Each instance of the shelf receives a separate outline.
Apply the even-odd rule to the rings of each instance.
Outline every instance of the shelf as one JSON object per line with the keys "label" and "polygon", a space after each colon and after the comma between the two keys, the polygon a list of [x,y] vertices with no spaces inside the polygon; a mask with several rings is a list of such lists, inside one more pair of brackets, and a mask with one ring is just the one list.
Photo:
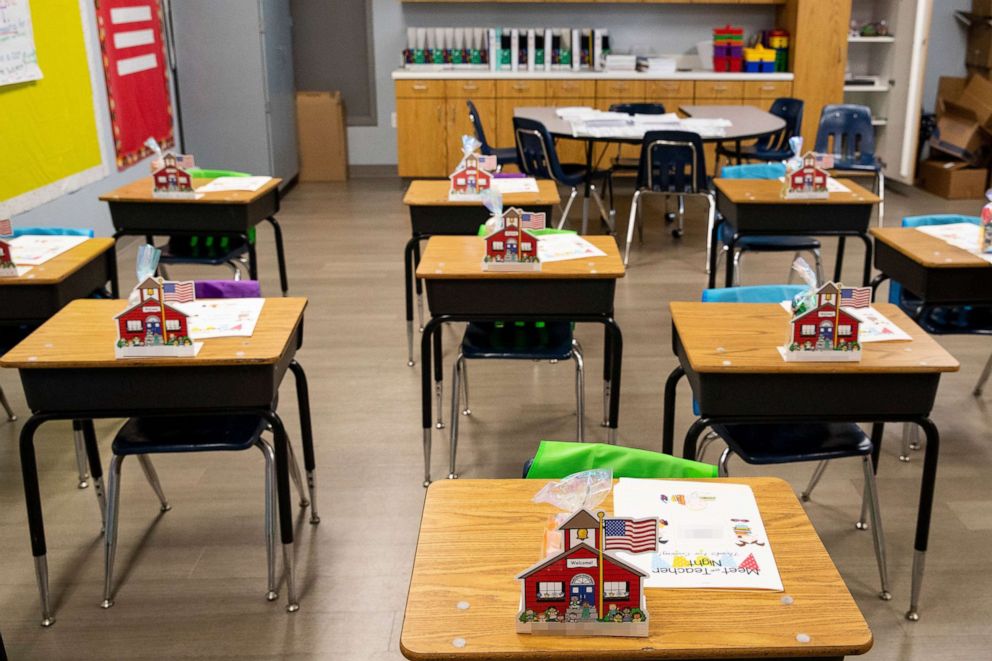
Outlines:
{"label": "shelf", "polygon": [[895,36],[878,36],[874,37],[852,36],[848,36],[848,43],[895,43]]}
{"label": "shelf", "polygon": [[886,126],[889,121],[885,118],[873,118],[871,122],[873,126],[882,127]]}
{"label": "shelf", "polygon": [[844,85],[844,92],[861,93],[880,93],[887,92],[891,89],[888,83],[879,82],[874,85]]}

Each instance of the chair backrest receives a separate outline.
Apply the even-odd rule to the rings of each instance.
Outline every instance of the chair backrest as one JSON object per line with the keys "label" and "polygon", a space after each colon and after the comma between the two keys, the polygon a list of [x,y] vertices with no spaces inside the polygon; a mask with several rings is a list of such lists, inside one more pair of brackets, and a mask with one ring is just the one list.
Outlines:
{"label": "chair backrest", "polygon": [[525,477],[531,479],[560,479],[577,472],[596,469],[612,469],[613,477],[652,478],[708,478],[717,476],[716,466],[640,449],[599,443],[587,443],[548,441],[541,441],[538,451],[525,472]]}
{"label": "chair backrest", "polygon": [[516,143],[521,170],[526,174],[533,177],[551,179],[560,182],[565,179],[565,175],[561,168],[553,140],[546,128],[541,122],[525,118],[513,117],[513,124]]}
{"label": "chair backrest", "polygon": [[835,167],[839,168],[875,165],[875,139],[871,111],[867,106],[852,104],[832,104],[824,107],[821,115],[814,149],[818,153],[829,153],[834,156]]}
{"label": "chair backrest", "polygon": [[[902,227],[912,228],[962,223],[980,225],[981,217],[952,214],[934,214],[932,215],[909,216],[902,219]],[[894,280],[890,280],[888,302],[902,306],[904,296],[901,284]]]}
{"label": "chair backrest", "polygon": [[785,125],[782,130],[769,135],[760,137],[756,143],[756,148],[760,150],[784,150],[789,148],[789,139],[800,134],[803,116],[804,106],[803,100],[786,97],[782,97],[774,100],[769,109],[769,113],[785,120]]}
{"label": "chair backrest", "polygon": [[28,235],[61,236],[78,236],[92,238],[95,236],[94,230],[90,228],[70,228],[48,227],[14,227],[12,237],[16,237]]}
{"label": "chair backrest", "polygon": [[468,109],[470,119],[473,126],[476,138],[481,144],[480,150],[482,154],[487,155],[494,153],[494,151],[487,141],[479,114],[472,100],[466,100],[466,104]]}
{"label": "chair backrest", "polygon": [[698,133],[683,131],[647,131],[643,138],[639,165],[637,187],[657,191],[686,192],[701,192],[707,190],[706,167],[702,141]]}
{"label": "chair backrest", "polygon": [[790,300],[807,289],[805,285],[760,285],[756,286],[750,286],[708,289],[702,291],[702,302],[765,303],[779,303],[786,300]]}
{"label": "chair backrest", "polygon": [[637,114],[658,115],[665,114],[666,111],[664,105],[660,103],[619,103],[610,105],[609,110],[613,112],[617,112],[626,113],[632,115]]}
{"label": "chair backrest", "polygon": [[262,296],[259,282],[254,280],[243,280],[239,281],[229,280],[199,280],[194,282],[194,289],[196,298],[258,298]]}
{"label": "chair backrest", "polygon": [[778,179],[785,176],[786,166],[782,163],[770,162],[772,163],[759,163],[736,165],[729,165],[721,168],[720,177],[730,179]]}

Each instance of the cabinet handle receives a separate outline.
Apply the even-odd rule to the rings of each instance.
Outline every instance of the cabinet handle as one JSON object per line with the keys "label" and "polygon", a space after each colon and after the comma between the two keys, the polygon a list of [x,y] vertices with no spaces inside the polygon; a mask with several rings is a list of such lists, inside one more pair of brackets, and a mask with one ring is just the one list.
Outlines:
{"label": "cabinet handle", "polygon": [[437,107],[436,105],[436,116],[439,121],[441,120],[442,105],[438,105]]}
{"label": "cabinet handle", "polygon": [[763,85],[759,88],[763,91],[773,91],[777,88],[773,85]]}
{"label": "cabinet handle", "polygon": [[523,83],[518,82],[513,84],[513,89],[520,91],[524,91],[528,89],[528,85],[525,83]]}
{"label": "cabinet handle", "polygon": [[428,88],[428,86],[423,84],[413,84],[411,88],[415,91],[426,91]]}
{"label": "cabinet handle", "polygon": [[717,85],[712,88],[716,92],[720,92],[727,91],[728,88],[725,86]]}
{"label": "cabinet handle", "polygon": [[466,90],[477,90],[478,86],[474,84],[470,83],[468,84],[463,85],[463,89]]}

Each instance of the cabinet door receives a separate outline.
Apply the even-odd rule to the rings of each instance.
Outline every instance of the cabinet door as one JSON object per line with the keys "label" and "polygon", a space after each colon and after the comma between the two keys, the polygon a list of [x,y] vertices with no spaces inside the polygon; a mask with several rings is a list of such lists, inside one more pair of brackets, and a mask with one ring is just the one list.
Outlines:
{"label": "cabinet door", "polygon": [[445,126],[445,107],[443,99],[431,98],[401,98],[396,99],[397,127],[398,172],[401,177],[445,177],[449,172],[447,165],[447,140]]}
{"label": "cabinet door", "polygon": [[[461,148],[462,135],[475,135],[475,131],[469,117],[467,106],[464,99],[447,99],[446,104],[446,128],[447,166],[446,173],[453,172],[462,157]],[[496,103],[494,98],[474,98],[473,102],[479,115],[487,141],[494,145],[494,132],[496,128]]]}

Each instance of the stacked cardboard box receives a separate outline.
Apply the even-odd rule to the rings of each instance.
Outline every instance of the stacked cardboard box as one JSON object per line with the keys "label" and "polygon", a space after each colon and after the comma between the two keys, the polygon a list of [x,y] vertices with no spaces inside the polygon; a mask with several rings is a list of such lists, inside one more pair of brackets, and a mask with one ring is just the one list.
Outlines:
{"label": "stacked cardboard box", "polygon": [[967,17],[970,24],[969,26],[966,56],[966,64],[970,74],[977,74],[989,78],[992,73],[992,0],[973,0],[972,11]]}

